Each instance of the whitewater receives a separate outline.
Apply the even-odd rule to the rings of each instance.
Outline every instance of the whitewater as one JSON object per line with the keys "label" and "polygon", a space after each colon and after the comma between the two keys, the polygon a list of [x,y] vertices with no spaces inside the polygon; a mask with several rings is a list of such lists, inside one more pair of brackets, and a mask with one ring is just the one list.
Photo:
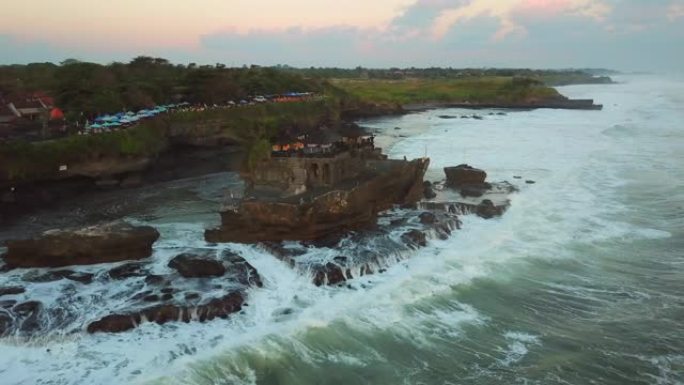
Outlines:
{"label": "whitewater", "polygon": [[[651,76],[623,76],[616,85],[563,86],[559,91],[572,98],[592,98],[605,106],[602,111],[541,110],[515,111],[440,109],[358,122],[378,135],[377,141],[392,158],[431,158],[426,180],[443,180],[443,167],[467,163],[486,170],[490,181],[510,181],[521,189],[511,196],[511,206],[501,219],[488,220],[463,215],[463,227],[446,240],[431,239],[427,248],[402,252],[382,274],[359,277],[340,287],[315,287],[309,276],[296,271],[261,248],[247,245],[207,245],[202,238],[203,229],[218,224],[217,205],[225,189],[240,184],[235,174],[225,173],[171,183],[163,189],[142,189],[135,198],[141,202],[125,219],[158,228],[162,235],[153,255],[153,273],[166,273],[168,260],[184,247],[228,249],[240,254],[260,272],[265,287],[250,289],[244,310],[225,320],[203,323],[144,324],[132,331],[117,335],[56,332],[30,339],[13,336],[0,339],[0,384],[603,384],[684,384],[684,80]],[[83,300],[63,306],[78,306],[84,320],[71,320],[71,325],[81,325],[98,314],[107,314],[116,303],[99,301],[129,292],[130,287],[96,283],[83,287],[60,281],[33,285],[24,296],[47,303],[59,300],[55,293],[71,290]],[[0,287],[21,284],[21,273],[0,275]],[[311,258],[325,260],[337,251],[311,248]],[[349,252],[357,245],[342,244],[340,253]],[[477,112],[483,119],[459,118]],[[81,269],[97,273],[100,266]]]}

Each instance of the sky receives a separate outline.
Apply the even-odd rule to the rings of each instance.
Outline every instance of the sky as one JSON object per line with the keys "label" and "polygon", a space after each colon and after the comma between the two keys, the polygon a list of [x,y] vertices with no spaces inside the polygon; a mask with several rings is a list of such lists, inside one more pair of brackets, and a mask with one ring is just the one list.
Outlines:
{"label": "sky", "polygon": [[127,61],[138,55],[164,57],[175,63],[224,64],[232,66],[247,64],[272,65],[357,67],[411,67],[444,66],[459,67],[608,68],[630,71],[675,71],[684,69],[684,0],[132,0],[23,0],[4,3],[0,17],[0,64],[59,61],[69,58],[98,62]]}

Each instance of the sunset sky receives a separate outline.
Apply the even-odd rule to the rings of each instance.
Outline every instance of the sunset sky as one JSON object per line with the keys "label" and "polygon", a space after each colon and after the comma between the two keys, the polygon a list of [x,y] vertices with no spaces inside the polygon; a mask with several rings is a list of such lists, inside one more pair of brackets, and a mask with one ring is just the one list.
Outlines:
{"label": "sunset sky", "polygon": [[320,0],[22,0],[5,4],[0,15],[0,63],[24,63],[36,61],[59,61],[69,58],[101,62],[124,61],[141,54],[164,57],[178,63],[224,63],[230,65],[255,64],[286,64],[298,66],[404,66],[602,67],[630,70],[675,70],[684,68],[684,0]]}

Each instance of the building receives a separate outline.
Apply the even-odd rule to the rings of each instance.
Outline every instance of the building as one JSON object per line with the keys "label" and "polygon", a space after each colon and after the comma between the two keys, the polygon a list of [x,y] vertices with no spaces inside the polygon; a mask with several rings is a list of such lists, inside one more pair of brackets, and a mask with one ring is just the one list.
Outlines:
{"label": "building", "polygon": [[372,137],[367,135],[362,129],[353,129],[354,133],[341,130],[342,134],[326,129],[320,129],[298,137],[283,135],[273,141],[272,153],[270,158],[261,162],[251,173],[250,178],[252,188],[258,192],[280,196],[295,195],[312,190],[329,188],[348,180],[358,177],[364,170],[365,161],[369,159],[384,159],[380,149],[373,146]]}

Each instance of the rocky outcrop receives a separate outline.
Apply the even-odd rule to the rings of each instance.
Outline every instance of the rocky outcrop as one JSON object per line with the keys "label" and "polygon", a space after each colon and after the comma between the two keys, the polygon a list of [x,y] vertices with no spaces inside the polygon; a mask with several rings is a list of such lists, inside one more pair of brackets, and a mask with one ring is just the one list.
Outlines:
{"label": "rocky outcrop", "polygon": [[[137,293],[131,297],[132,303],[129,308],[106,316],[89,324],[87,328],[88,333],[105,332],[113,333],[126,331],[136,327],[143,322],[153,322],[160,324],[171,322],[202,322],[225,317],[241,310],[245,300],[246,287],[261,287],[263,283],[256,269],[240,256],[227,250],[218,257],[211,252],[187,253],[181,254],[171,260],[169,266],[177,270],[183,278],[179,278],[175,273],[167,276],[149,275],[145,278],[146,289]],[[224,295],[211,298],[203,298],[196,290],[206,290],[208,281],[199,278],[211,279],[220,276],[220,281],[211,281],[213,289],[222,288],[221,281],[229,282],[229,289]],[[179,281],[188,278],[187,283],[197,283],[191,291],[183,293],[178,288],[168,287],[172,277]],[[136,272],[141,270],[131,269]]]}
{"label": "rocky outcrop", "polygon": [[429,159],[419,159],[411,161],[391,160],[368,161],[368,170],[365,176],[344,186],[314,195],[297,196],[286,199],[271,200],[252,197],[245,198],[237,208],[222,211],[222,227],[205,231],[205,239],[209,242],[237,242],[246,243],[291,240],[313,240],[348,231],[366,228],[375,224],[379,212],[390,208],[396,204],[411,204],[421,200],[423,193],[423,176],[429,163]]}
{"label": "rocky outcrop", "polygon": [[221,297],[209,300],[204,303],[197,306],[187,306],[171,304],[165,304],[148,307],[138,311],[128,313],[114,314],[106,316],[97,321],[91,323],[86,327],[89,333],[105,332],[112,333],[122,332],[133,329],[138,325],[145,321],[154,322],[161,325],[170,322],[183,322],[188,323],[192,321],[204,322],[218,318],[226,318],[231,314],[240,311],[244,302],[244,293],[236,291]]}
{"label": "rocky outcrop", "polygon": [[466,164],[462,164],[454,167],[445,167],[444,171],[446,175],[446,183],[447,187],[457,188],[461,188],[465,186],[473,186],[484,185],[487,175],[485,171],[472,167]]}
{"label": "rocky outcrop", "polygon": [[426,247],[427,243],[426,233],[416,229],[408,231],[401,236],[402,241],[406,243],[408,246],[415,247]]}
{"label": "rocky outcrop", "polygon": [[14,268],[43,267],[54,267],[76,265],[85,265],[145,258],[151,256],[153,243],[159,238],[159,233],[154,228],[147,226],[135,226],[122,222],[115,222],[76,230],[52,230],[34,238],[25,240],[11,240],[6,243],[8,251],[3,257],[8,266]]}
{"label": "rocky outcrop", "polygon": [[222,276],[226,273],[226,269],[223,264],[212,257],[208,252],[200,255],[185,253],[177,256],[169,262],[168,266],[178,271],[180,275],[186,278],[217,277]]}
{"label": "rocky outcrop", "polygon": [[70,270],[58,270],[56,271],[52,271],[41,274],[34,274],[33,272],[26,274],[23,278],[24,281],[29,282],[40,283],[57,281],[63,279],[65,279],[86,284],[92,283],[94,275],[90,273],[77,272]]}
{"label": "rocky outcrop", "polygon": [[0,296],[9,295],[15,295],[24,293],[27,290],[23,287],[19,286],[9,286],[7,287],[0,287]]}

